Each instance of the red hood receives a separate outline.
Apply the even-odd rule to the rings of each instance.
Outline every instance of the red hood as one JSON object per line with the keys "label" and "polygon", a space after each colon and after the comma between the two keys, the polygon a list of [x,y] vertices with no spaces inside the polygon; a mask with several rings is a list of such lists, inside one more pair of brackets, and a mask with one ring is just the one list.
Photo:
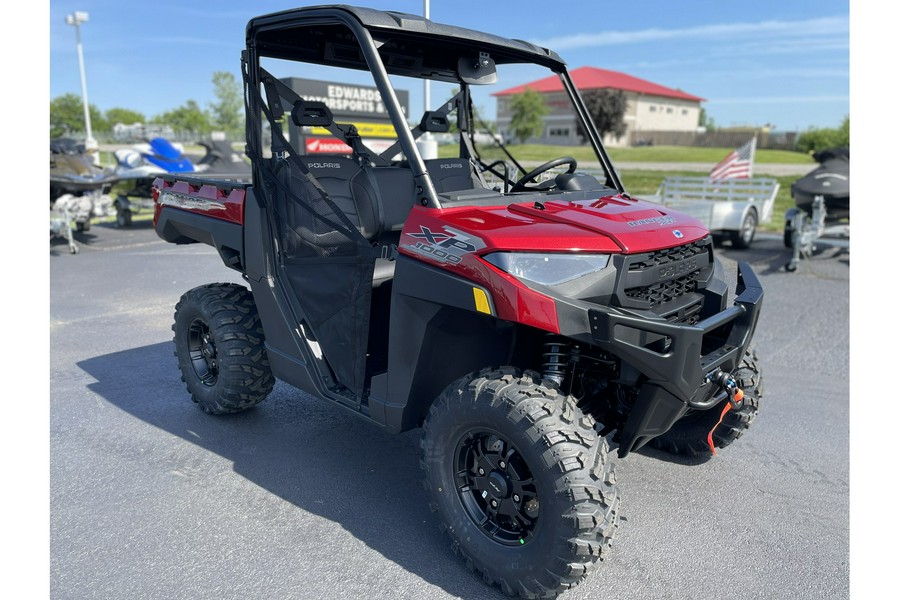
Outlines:
{"label": "red hood", "polygon": [[696,219],[656,204],[620,196],[613,196],[597,200],[583,201],[552,201],[510,205],[508,211],[531,217],[568,225],[607,236],[612,240],[626,253],[641,252],[679,245],[700,239],[708,235],[708,230]]}
{"label": "red hood", "polygon": [[613,196],[596,200],[569,201],[552,200],[492,207],[471,207],[449,208],[436,213],[415,206],[408,224],[412,229],[423,223],[431,228],[447,226],[479,238],[489,250],[530,251],[579,251],[636,253],[656,250],[685,244],[704,238],[709,232],[699,221],[656,204],[620,196]]}

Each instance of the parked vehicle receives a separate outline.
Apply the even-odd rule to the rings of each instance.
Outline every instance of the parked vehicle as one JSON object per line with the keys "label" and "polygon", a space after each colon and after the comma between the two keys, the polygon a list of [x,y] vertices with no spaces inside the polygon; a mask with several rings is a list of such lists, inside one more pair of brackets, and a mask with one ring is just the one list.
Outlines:
{"label": "parked vehicle", "polygon": [[[762,391],[759,364],[750,347],[764,293],[749,264],[740,263],[734,302],[707,230],[698,220],[627,195],[559,55],[531,44],[425,20],[421,16],[340,5],[294,9],[251,19],[242,62],[252,183],[168,174],[154,181],[156,232],[169,243],[208,243],[248,284],[212,283],[186,292],[175,307],[173,330],[178,366],[192,400],[206,413],[223,414],[247,410],[265,400],[277,378],[395,433],[420,427],[425,487],[444,530],[469,567],[510,595],[550,598],[582,582],[598,566],[619,526],[620,491],[614,478],[607,437],[622,458],[649,443],[675,454],[709,454],[741,437],[756,416]],[[600,178],[578,172],[576,159],[559,156],[515,178],[511,174],[522,165],[513,157],[488,163],[473,140],[472,86],[498,83],[506,69],[525,64],[557,73],[603,172]],[[397,143],[378,154],[367,147],[353,124],[337,122],[325,101],[305,99],[269,70],[274,62],[283,74],[306,63],[370,72],[377,90],[365,100],[382,103],[398,135]],[[409,127],[391,80],[404,77],[449,83],[456,93]],[[284,134],[288,126],[325,128],[352,148],[352,155],[307,155]],[[458,129],[458,156],[423,161],[415,142],[424,133],[448,133],[452,117]],[[500,178],[495,189],[484,186],[484,173]]]}
{"label": "parked vehicle", "polygon": [[783,237],[785,246],[793,250],[792,257],[784,267],[789,273],[797,270],[801,258],[807,257],[814,252],[817,240],[824,237],[849,237],[850,219],[849,148],[832,148],[818,152],[813,156],[821,165],[791,185],[791,193],[797,206],[786,211]]}
{"label": "parked vehicle", "polygon": [[55,138],[50,141],[50,159],[49,168],[50,190],[50,239],[61,237],[66,239],[71,253],[77,253],[79,247],[73,236],[73,229],[82,232],[90,231],[93,217],[105,216],[111,209],[112,201],[108,194],[113,185],[118,181],[116,174],[110,170],[102,168],[96,164],[94,155],[87,151],[84,145],[70,138]]}
{"label": "parked vehicle", "polygon": [[814,154],[814,158],[821,165],[791,185],[791,194],[795,201],[797,208],[806,212],[808,216],[812,217],[815,196],[822,196],[826,213],[827,222],[834,223],[850,219],[849,148],[831,148]]}
{"label": "parked vehicle", "polygon": [[49,167],[50,189],[50,200],[51,204],[62,195],[67,194],[78,196],[108,193],[113,184],[118,180],[117,175],[110,170],[103,169],[96,163],[94,155],[87,151],[84,144],[70,138],[55,138],[50,140],[50,162]]}

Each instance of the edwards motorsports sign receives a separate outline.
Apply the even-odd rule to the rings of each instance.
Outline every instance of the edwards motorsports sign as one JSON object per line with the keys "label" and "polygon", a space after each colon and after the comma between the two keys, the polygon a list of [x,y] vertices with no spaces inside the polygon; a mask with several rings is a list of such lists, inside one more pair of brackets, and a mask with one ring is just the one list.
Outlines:
{"label": "edwards motorsports sign", "polygon": [[[375,87],[297,78],[285,78],[280,80],[306,100],[324,102],[332,112],[336,122],[343,124],[354,123],[367,145],[375,149],[382,146],[386,148],[397,137],[380,93]],[[335,139],[327,129],[319,127],[299,129],[291,123],[290,132],[292,139],[298,139],[309,154],[318,153],[349,153],[350,149],[339,140]],[[409,93],[405,90],[395,90],[404,115],[409,115]]]}

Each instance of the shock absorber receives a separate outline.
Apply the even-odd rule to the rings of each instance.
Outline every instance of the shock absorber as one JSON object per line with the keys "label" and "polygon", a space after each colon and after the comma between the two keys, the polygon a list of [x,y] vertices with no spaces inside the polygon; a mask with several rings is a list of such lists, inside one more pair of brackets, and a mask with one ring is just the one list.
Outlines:
{"label": "shock absorber", "polygon": [[543,345],[544,351],[542,355],[542,377],[552,381],[561,386],[565,378],[571,356],[570,345],[565,339],[560,336],[548,333],[547,340]]}

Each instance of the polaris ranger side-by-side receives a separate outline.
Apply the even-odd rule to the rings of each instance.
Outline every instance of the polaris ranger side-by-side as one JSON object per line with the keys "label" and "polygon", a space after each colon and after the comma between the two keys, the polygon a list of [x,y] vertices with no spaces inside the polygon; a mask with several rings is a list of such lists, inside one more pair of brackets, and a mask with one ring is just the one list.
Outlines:
{"label": "polaris ranger side-by-side", "polygon": [[[740,263],[733,302],[708,231],[698,221],[628,195],[558,54],[529,43],[438,23],[413,15],[344,6],[315,6],[266,15],[250,20],[242,59],[247,119],[246,151],[253,164],[252,183],[165,175],[154,182],[156,232],[169,243],[209,243],[228,267],[241,272],[248,287],[227,283],[205,285],[185,293],[175,309],[174,340],[179,369],[194,401],[209,414],[235,413],[261,403],[279,379],[397,433],[421,427],[425,487],[453,547],[479,575],[512,596],[551,597],[582,582],[606,554],[619,522],[619,493],[608,456],[610,439],[621,458],[648,443],[675,454],[709,454],[739,438],[757,414],[761,375],[750,346],[764,293],[750,266]],[[558,107],[574,115],[603,174],[584,174],[572,157],[556,158],[529,170],[504,149],[476,145],[473,89],[542,70],[559,78]],[[302,97],[289,82],[298,63],[337,68],[353,77],[369,76],[376,91],[368,100],[389,115],[397,141],[378,145],[362,136],[356,123],[339,122],[327,101]],[[405,79],[445,85],[449,99],[408,123],[394,83]],[[417,146],[423,135],[457,133],[453,156],[424,159]],[[339,153],[310,155],[297,133],[327,131]]]}

